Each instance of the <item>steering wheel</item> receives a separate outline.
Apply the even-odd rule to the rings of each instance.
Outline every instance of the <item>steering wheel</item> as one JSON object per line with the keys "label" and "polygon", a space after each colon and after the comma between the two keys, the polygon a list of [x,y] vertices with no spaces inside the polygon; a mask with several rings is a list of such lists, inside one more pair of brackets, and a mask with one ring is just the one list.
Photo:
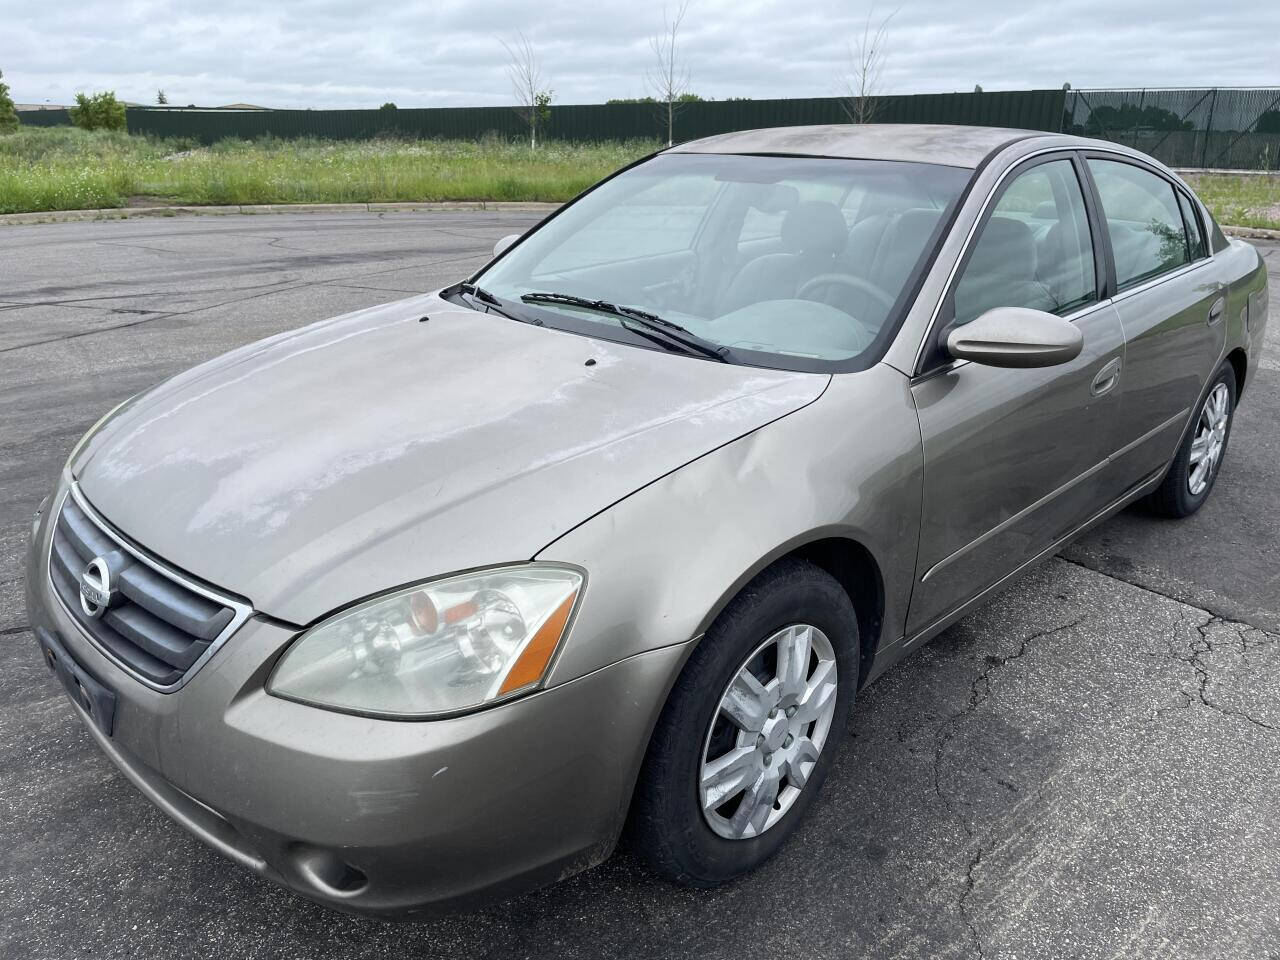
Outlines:
{"label": "steering wheel", "polygon": [[[815,299],[809,295],[817,289],[827,286],[844,286],[868,295],[883,306],[886,312],[892,309],[894,300],[890,295],[875,284],[853,275],[841,273],[826,273],[815,276],[803,284],[796,295],[796,299]],[[829,305],[836,306],[828,301],[822,300]]]}

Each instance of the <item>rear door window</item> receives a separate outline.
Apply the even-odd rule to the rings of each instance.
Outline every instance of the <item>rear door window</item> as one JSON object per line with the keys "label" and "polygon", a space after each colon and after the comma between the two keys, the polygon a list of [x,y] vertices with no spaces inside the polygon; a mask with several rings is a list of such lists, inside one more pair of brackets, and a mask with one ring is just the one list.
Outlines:
{"label": "rear door window", "polygon": [[1191,258],[1187,237],[1174,187],[1169,181],[1143,168],[1127,162],[1090,158],[1088,163],[1097,187],[1114,255],[1118,287],[1122,289],[1174,269],[1189,262]]}

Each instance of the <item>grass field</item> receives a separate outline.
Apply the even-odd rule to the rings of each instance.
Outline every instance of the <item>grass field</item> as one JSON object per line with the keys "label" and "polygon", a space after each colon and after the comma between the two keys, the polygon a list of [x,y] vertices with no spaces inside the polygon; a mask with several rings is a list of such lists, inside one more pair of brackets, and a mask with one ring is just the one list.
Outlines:
{"label": "grass field", "polygon": [[528,146],[498,140],[477,142],[380,140],[353,142],[306,140],[223,141],[211,147],[105,132],[92,133],[72,128],[28,128],[0,138],[0,213],[120,207],[140,203],[217,204],[471,200],[565,201],[624,164],[657,148],[657,144],[644,141],[582,145],[548,144],[531,153]]}
{"label": "grass field", "polygon": [[[0,213],[119,207],[144,203],[209,204],[471,200],[566,201],[608,173],[657,147],[648,141],[578,145],[551,143],[531,152],[526,145],[496,140],[479,142],[378,140],[353,142],[306,140],[223,141],[213,146],[69,128],[28,128],[0,137]],[[1193,184],[1223,224],[1280,229],[1280,176],[1207,175],[1192,177]]]}
{"label": "grass field", "polygon": [[1280,229],[1280,174],[1255,175],[1203,174],[1187,178],[1203,201],[1209,206],[1220,223],[1241,226]]}

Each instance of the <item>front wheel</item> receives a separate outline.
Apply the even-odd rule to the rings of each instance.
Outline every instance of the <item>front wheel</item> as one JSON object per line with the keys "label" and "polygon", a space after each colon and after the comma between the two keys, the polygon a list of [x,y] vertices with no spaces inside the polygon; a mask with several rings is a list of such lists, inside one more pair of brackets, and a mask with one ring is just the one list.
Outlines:
{"label": "front wheel", "polygon": [[1187,517],[1199,510],[1211,491],[1225,456],[1235,409],[1237,385],[1234,369],[1229,362],[1224,362],[1217,372],[1203,401],[1195,423],[1179,449],[1164,481],[1146,500],[1147,507],[1159,515],[1176,518]]}
{"label": "front wheel", "polygon": [[660,875],[687,885],[711,886],[745,873],[771,857],[798,825],[824,779],[846,723],[856,687],[859,642],[857,620],[847,594],[835,579],[810,563],[788,558],[764,571],[729,604],[708,631],[678,679],[654,733],[637,788],[631,816],[631,845]]}

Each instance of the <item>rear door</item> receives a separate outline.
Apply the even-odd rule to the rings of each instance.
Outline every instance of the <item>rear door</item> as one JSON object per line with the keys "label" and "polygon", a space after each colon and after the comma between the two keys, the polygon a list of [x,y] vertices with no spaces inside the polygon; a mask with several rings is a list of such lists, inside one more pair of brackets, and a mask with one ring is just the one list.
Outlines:
{"label": "rear door", "polygon": [[1127,342],[1123,374],[1120,378],[1118,420],[1119,454],[1099,479],[1104,496],[1116,497],[1166,465],[1173,455],[1191,411],[1221,355],[1225,336],[1225,289],[1215,276],[1199,214],[1180,188],[1155,169],[1125,157],[1101,153],[1089,155],[1087,163],[1104,222],[1103,239],[1107,249],[1115,304]]}
{"label": "rear door", "polygon": [[1085,342],[1081,355],[1069,363],[1041,369],[1004,369],[927,355],[912,388],[921,427],[925,463],[921,537],[915,586],[908,618],[908,634],[924,630],[1055,542],[1099,509],[1096,475],[1113,446],[1110,426],[1116,407],[1113,373],[1123,357],[1124,344],[1119,321],[1109,302],[1102,300],[1102,265],[1087,211],[1081,160],[1069,154],[1050,154],[1028,162],[1008,175],[980,220],[935,322],[935,331],[970,321],[992,307],[1027,307],[1063,315],[1081,328]]}

